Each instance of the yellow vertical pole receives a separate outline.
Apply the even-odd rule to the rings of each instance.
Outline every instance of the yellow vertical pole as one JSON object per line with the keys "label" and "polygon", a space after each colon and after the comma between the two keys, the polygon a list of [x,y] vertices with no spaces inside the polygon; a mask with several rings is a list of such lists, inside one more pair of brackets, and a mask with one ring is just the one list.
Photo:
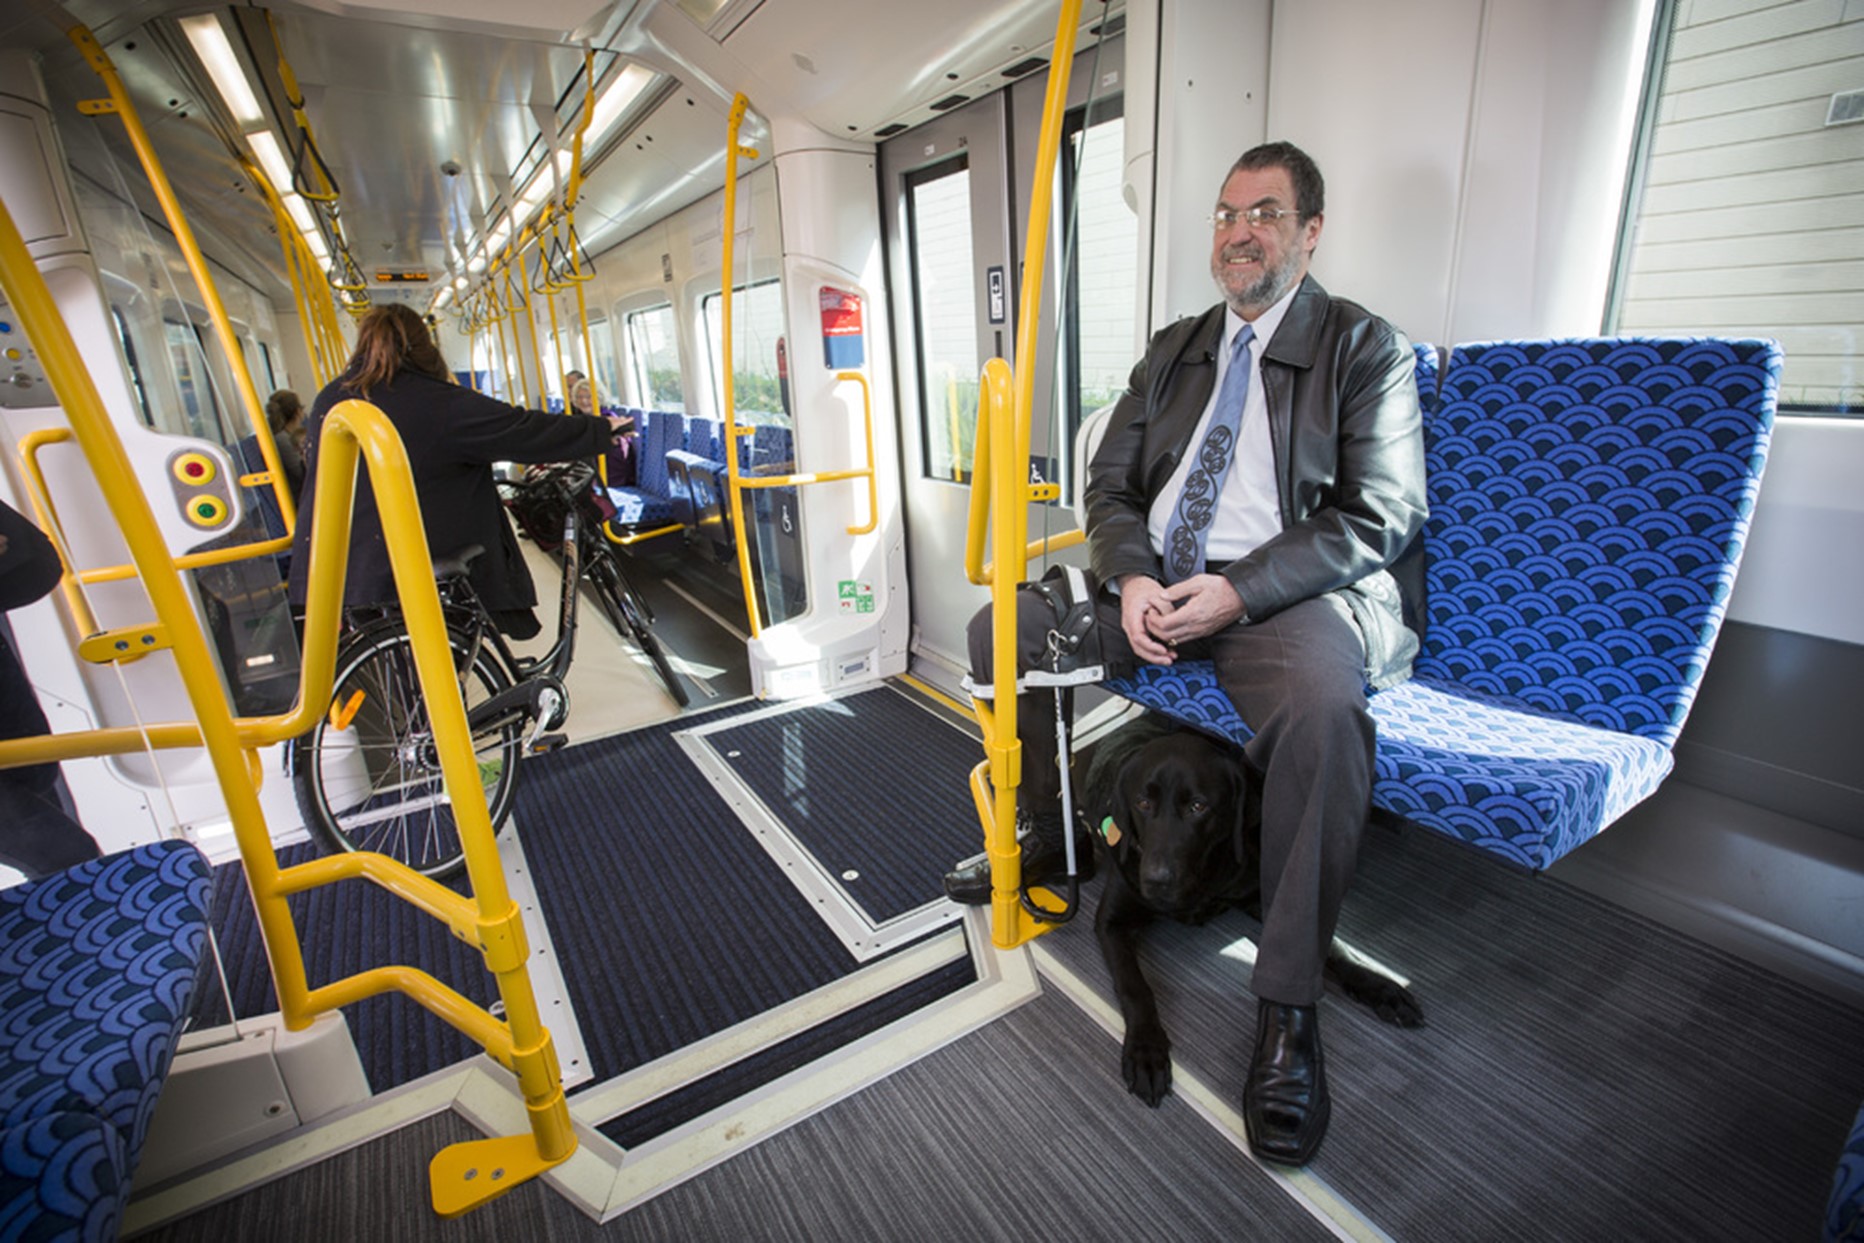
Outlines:
{"label": "yellow vertical pole", "polygon": [[[518,383],[510,400],[516,405],[516,391],[522,391],[524,399],[522,403],[526,408],[535,408],[536,404],[532,399],[530,370],[526,366],[518,320],[519,302],[508,303],[508,314],[510,319],[513,366]],[[529,294],[520,290],[520,299],[528,311]],[[510,278],[510,271],[508,266],[504,274],[508,283]]]}
{"label": "yellow vertical pole", "polygon": [[88,28],[78,24],[67,34],[111,93],[108,100],[84,100],[78,107],[89,116],[110,112],[118,115],[140,160],[203,301],[245,407],[273,487],[273,494],[288,533],[296,528],[296,503],[286,483],[281,460],[245,357],[196,238],[115,67]]}
{"label": "yellow vertical pole", "polygon": [[[1080,0],[1063,0],[1051,63],[1026,225],[1016,348],[1013,418],[992,417],[994,575],[992,593],[994,747],[991,752],[995,798],[993,822],[987,837],[987,851],[993,862],[993,942],[1007,948],[1028,939],[1028,924],[1020,905],[1020,850],[1015,841],[1015,795],[1021,779],[1021,748],[1016,719],[1017,587],[1027,573],[1027,511],[1031,498],[1028,467],[1040,298],[1058,150],[1080,10]],[[1012,375],[1003,359],[991,359],[983,374],[994,414],[1002,413],[1002,386]]]}
{"label": "yellow vertical pole", "polygon": [[588,374],[595,411],[600,413],[603,403],[603,392],[593,352],[584,291],[584,282],[580,280],[575,282],[577,309],[584,355],[588,368]]}
{"label": "yellow vertical pole", "polygon": [[[533,409],[542,409],[547,402],[548,390],[545,380],[541,347],[537,331],[537,322],[534,310],[534,297],[527,287],[524,302],[525,320],[529,335],[536,381],[536,401],[529,403]],[[521,253],[516,263],[520,281],[525,280]]]}
{"label": "yellow vertical pole", "polygon": [[[566,382],[567,370],[562,350],[562,341],[556,309],[556,295],[549,287],[549,276],[546,265],[544,278],[546,289],[544,296],[549,314],[550,339],[556,354],[556,375],[565,405],[565,414],[570,412],[568,386]],[[547,261],[547,257],[542,255],[540,246],[540,259]]]}
{"label": "yellow vertical pole", "polygon": [[739,464],[738,439],[753,432],[751,428],[739,428],[735,416],[735,379],[733,369],[733,275],[738,157],[757,158],[757,150],[739,144],[739,131],[749,104],[742,93],[735,95],[728,120],[727,165],[724,188],[722,241],[721,342],[720,352],[724,409],[724,444],[729,484],[730,502],[739,535],[736,545],[750,632],[754,639],[762,633],[757,589],[749,561],[749,523],[744,519],[743,489]]}

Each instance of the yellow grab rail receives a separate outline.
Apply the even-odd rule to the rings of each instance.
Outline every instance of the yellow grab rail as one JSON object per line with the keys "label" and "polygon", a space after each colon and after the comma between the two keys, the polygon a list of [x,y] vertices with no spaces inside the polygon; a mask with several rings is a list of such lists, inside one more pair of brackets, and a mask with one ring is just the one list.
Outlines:
{"label": "yellow grab rail", "polygon": [[[734,320],[733,305],[738,161],[741,155],[754,160],[760,153],[739,143],[739,136],[749,100],[741,93],[737,93],[729,113],[724,187],[721,286],[721,334],[720,357],[724,410],[724,447],[733,515],[742,519],[740,503],[742,487],[738,456],[738,440],[753,433],[751,428],[737,425],[732,348]],[[737,552],[751,638],[759,637],[762,627],[745,528],[741,520],[738,527]]]}
{"label": "yellow grab rail", "polygon": [[[325,1010],[385,991],[398,990],[476,1039],[518,1076],[533,1130],[529,1136],[498,1137],[447,1147],[429,1165],[433,1203],[441,1215],[457,1215],[567,1159],[576,1146],[551,1039],[541,1022],[528,972],[521,912],[505,889],[405,450],[387,417],[365,402],[343,401],[323,421],[299,702],[291,714],[243,722],[233,719],[212,653],[132,467],[72,338],[4,203],[0,201],[0,285],[28,333],[134,560],[176,662],[195,722],[140,730],[146,746],[204,745],[223,793],[256,909],[286,1026],[301,1031]],[[385,857],[360,854],[280,868],[258,798],[254,745],[301,734],[330,700],[358,459],[366,461],[445,782],[455,812],[474,898],[457,895]],[[359,876],[381,883],[440,918],[480,949],[496,980],[507,1018],[501,1022],[423,972],[388,966],[311,990],[287,896],[322,883]],[[129,729],[0,742],[0,767],[121,749]]]}
{"label": "yellow grab rail", "polygon": [[1014,372],[1001,357],[985,363],[980,394],[980,426],[976,441],[970,528],[967,533],[967,573],[981,556],[982,512],[977,498],[981,490],[994,513],[991,570],[994,699],[973,704],[984,735],[987,760],[974,774],[972,785],[992,866],[992,942],[1002,948],[1016,947],[1053,926],[1033,919],[1020,902],[1021,852],[1015,837],[1016,790],[1021,781],[1021,744],[1016,731],[1017,587],[1027,574],[1027,504],[1056,495],[1054,484],[1031,485],[1027,482],[1038,321],[1056,163],[1080,9],[1080,0],[1062,0],[1052,56],[1026,226]]}
{"label": "yellow grab rail", "polygon": [[[80,101],[79,110],[87,115],[115,114],[119,117],[146,173],[209,314],[217,338],[234,377],[259,446],[288,537],[296,528],[296,503],[289,490],[277,447],[243,352],[194,234],[115,67],[88,28],[77,24],[67,34],[109,90],[109,99]],[[257,556],[271,550],[248,545],[246,555]]]}
{"label": "yellow grab rail", "polygon": [[[863,392],[867,466],[845,470],[742,477],[735,470],[731,472],[732,512],[741,517],[743,511],[737,494],[744,490],[809,485],[852,479],[865,479],[867,483],[869,518],[865,524],[846,528],[848,535],[870,534],[878,527],[877,479],[874,460],[871,387],[864,373],[849,370],[837,372],[836,380],[858,382]],[[741,434],[754,432],[755,427],[744,428]]]}
{"label": "yellow grab rail", "polygon": [[[985,399],[985,389],[980,385],[978,420],[974,443],[972,482],[967,519],[965,570],[968,581],[980,585],[995,585],[995,561],[985,559],[995,481],[990,446],[990,432],[997,422],[1014,422],[1011,392],[1004,393],[1000,410]],[[1027,561],[1082,544],[1085,540],[1085,533],[1078,529],[1029,541],[1025,544],[1021,572],[1026,570]],[[1018,499],[1024,503],[1050,502],[1059,498],[1061,488],[1056,483],[1030,484]]]}

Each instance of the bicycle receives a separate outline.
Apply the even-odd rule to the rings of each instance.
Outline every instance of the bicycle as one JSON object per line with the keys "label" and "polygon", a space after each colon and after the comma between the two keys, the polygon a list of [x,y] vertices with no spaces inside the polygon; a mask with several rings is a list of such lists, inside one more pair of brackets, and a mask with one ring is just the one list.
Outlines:
{"label": "bicycle", "polygon": [[[291,745],[291,768],[296,798],[307,828],[334,851],[378,851],[433,879],[446,879],[464,868],[464,855],[415,667],[411,641],[396,607],[386,607],[347,618],[350,629],[338,646],[332,704],[313,728]],[[585,538],[573,488],[586,488],[594,469],[575,464],[552,469],[532,486],[563,490],[563,570],[557,638],[545,655],[530,660],[514,654],[469,582],[469,566],[484,550],[476,545],[434,562],[436,581],[485,798],[495,833],[503,828],[514,802],[519,764],[525,754],[554,750],[568,740],[556,731],[567,721],[571,702],[563,680],[573,658]]]}
{"label": "bicycle", "polygon": [[682,709],[689,705],[689,695],[652,629],[655,617],[648,603],[630,586],[616,553],[602,533],[607,518],[592,479],[565,480],[562,465],[545,468],[527,481],[502,483],[508,508],[537,542],[549,549],[540,537],[564,524],[559,509],[574,509],[582,580],[590,588],[600,610],[622,639],[630,640],[650,661],[671,696]]}

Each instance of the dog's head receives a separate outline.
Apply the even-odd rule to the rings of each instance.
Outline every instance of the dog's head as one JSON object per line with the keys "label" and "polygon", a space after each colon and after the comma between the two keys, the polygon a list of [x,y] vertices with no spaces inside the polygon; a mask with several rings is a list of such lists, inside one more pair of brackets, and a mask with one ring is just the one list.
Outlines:
{"label": "dog's head", "polygon": [[1197,734],[1181,733],[1157,738],[1134,751],[1120,767],[1115,785],[1111,823],[1102,830],[1120,867],[1147,903],[1165,912],[1193,905],[1203,898],[1213,878],[1232,874],[1245,849],[1245,806],[1249,790],[1247,769],[1234,749]]}

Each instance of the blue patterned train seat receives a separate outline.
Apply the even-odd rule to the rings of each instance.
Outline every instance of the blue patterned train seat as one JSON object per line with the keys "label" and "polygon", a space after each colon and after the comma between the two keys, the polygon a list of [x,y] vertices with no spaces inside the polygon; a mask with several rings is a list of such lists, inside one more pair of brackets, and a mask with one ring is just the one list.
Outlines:
{"label": "blue patterned train seat", "polygon": [[0,1237],[113,1239],[147,1128],[190,1007],[205,947],[211,872],[203,855],[189,843],[168,841],[135,848],[0,892]]}
{"label": "blue patterned train seat", "polygon": [[695,417],[688,420],[687,433],[684,444],[669,449],[665,456],[669,493],[675,520],[690,528],[696,528],[701,522],[702,497],[710,495],[711,487],[707,473],[723,470],[720,424],[714,419]]}
{"label": "blue patterned train seat", "polygon": [[658,527],[676,522],[674,506],[669,493],[666,457],[669,447],[676,449],[683,447],[685,432],[685,415],[676,412],[642,411],[637,415],[636,466],[637,476],[635,485],[628,487],[609,487],[608,494],[617,511],[613,522],[619,526]]}
{"label": "blue patterned train seat", "polygon": [[1827,1204],[1825,1225],[1821,1237],[1822,1243],[1864,1243],[1864,1107],[1860,1107],[1835,1171]]}
{"label": "blue patterned train seat", "polygon": [[[1424,401],[1430,514],[1424,532],[1427,625],[1413,680],[1371,698],[1379,738],[1374,805],[1532,869],[1547,867],[1653,792],[1664,777],[1726,610],[1766,459],[1778,384],[1781,350],[1770,340],[1619,339],[1475,343],[1454,348],[1435,402]],[[1186,662],[1169,670],[1147,668],[1109,688],[1198,728],[1243,742],[1251,733],[1219,688],[1209,662]]]}

